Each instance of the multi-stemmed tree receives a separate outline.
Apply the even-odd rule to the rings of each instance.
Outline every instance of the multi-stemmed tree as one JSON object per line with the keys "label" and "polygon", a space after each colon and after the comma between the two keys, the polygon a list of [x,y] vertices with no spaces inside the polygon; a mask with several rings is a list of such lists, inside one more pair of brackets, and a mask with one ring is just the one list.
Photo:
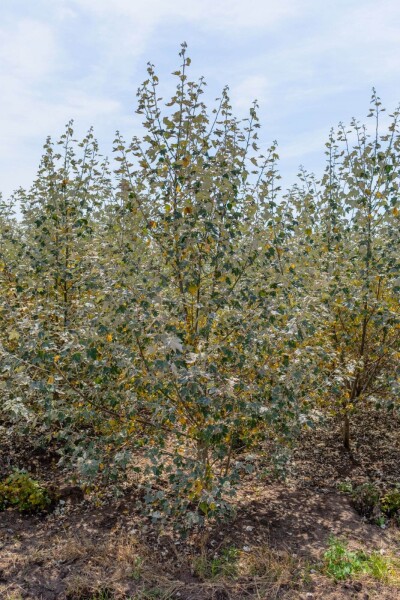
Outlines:
{"label": "multi-stemmed tree", "polygon": [[[311,211],[309,220],[310,224],[304,234],[312,240],[309,266],[314,266],[310,273],[310,296],[313,302],[315,329],[314,341],[318,349],[319,376],[317,389],[325,404],[341,415],[343,426],[343,444],[350,451],[350,415],[368,401],[392,406],[396,401],[399,388],[400,316],[400,274],[400,230],[398,189],[400,172],[398,112],[392,115],[387,133],[381,134],[380,120],[383,110],[379,99],[374,93],[370,116],[374,121],[373,133],[354,120],[349,129],[341,125],[336,137],[332,134],[327,145],[328,165],[320,187],[310,195],[318,211]],[[307,206],[303,203],[303,214]]]}
{"label": "multi-stemmed tree", "polygon": [[115,350],[125,365],[118,393],[127,397],[126,405],[133,429],[147,427],[153,470],[159,477],[165,470],[176,489],[176,501],[192,499],[206,512],[215,508],[222,489],[228,489],[235,469],[234,450],[241,435],[249,436],[264,423],[281,428],[295,415],[297,408],[277,328],[271,325],[279,317],[287,324],[286,307],[281,289],[288,274],[282,264],[285,249],[280,247],[279,238],[282,223],[275,223],[277,180],[275,146],[271,147],[266,156],[256,157],[258,121],[254,105],[244,126],[233,116],[226,89],[214,114],[209,114],[202,100],[204,81],[190,82],[187,78],[188,59],[182,47],[182,68],[176,72],[178,87],[164,115],[161,111],[157,88],[158,79],[151,64],[148,70],[149,78],[139,90],[139,114],[144,115],[144,126],[147,131],[143,141],[136,138],[127,147],[119,137],[115,146],[120,164],[117,174],[125,197],[123,206],[131,209],[133,222],[143,236],[140,251],[147,254],[136,259],[139,272],[131,273],[131,286],[127,285],[126,273],[132,267],[128,264],[119,272],[125,283],[116,282],[122,290],[111,317],[116,334]]}
{"label": "multi-stemmed tree", "polygon": [[11,397],[23,398],[25,407],[33,410],[35,415],[60,421],[64,413],[63,405],[68,403],[68,387],[62,392],[56,382],[63,379],[58,364],[65,347],[73,348],[85,331],[95,291],[101,284],[96,266],[97,249],[93,244],[99,211],[103,206],[109,192],[110,181],[106,162],[101,162],[96,142],[91,131],[79,144],[73,140],[73,130],[70,122],[56,147],[49,138],[46,143],[37,178],[29,191],[20,190],[14,195],[23,216],[15,230],[17,235],[9,290],[12,290],[14,305],[4,316],[9,333],[2,346],[3,358],[11,378],[7,388]]}

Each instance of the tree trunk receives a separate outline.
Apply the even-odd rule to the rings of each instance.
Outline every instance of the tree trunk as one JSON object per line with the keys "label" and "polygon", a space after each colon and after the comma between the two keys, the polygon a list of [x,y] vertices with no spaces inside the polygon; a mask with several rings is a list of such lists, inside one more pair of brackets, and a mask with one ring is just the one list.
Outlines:
{"label": "tree trunk", "polygon": [[350,452],[351,448],[350,447],[350,424],[348,412],[344,412],[343,427],[343,444],[346,451]]}

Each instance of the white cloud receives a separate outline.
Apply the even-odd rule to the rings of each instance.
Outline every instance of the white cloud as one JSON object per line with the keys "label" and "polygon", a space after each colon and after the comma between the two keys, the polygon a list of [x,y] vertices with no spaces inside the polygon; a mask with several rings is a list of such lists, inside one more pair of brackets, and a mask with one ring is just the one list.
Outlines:
{"label": "white cloud", "polygon": [[301,133],[300,135],[296,135],[287,141],[281,144],[279,148],[279,154],[282,159],[296,159],[300,165],[302,158],[314,152],[321,151],[321,155],[324,150],[324,146],[328,139],[329,135],[329,128],[321,128],[316,130]]}
{"label": "white cloud", "polygon": [[242,81],[231,87],[231,98],[236,108],[248,110],[254,101],[257,100],[258,104],[265,104],[267,100],[267,96],[269,89],[267,78],[261,75],[252,75],[245,77]]}
{"label": "white cloud", "polygon": [[51,28],[43,22],[31,19],[24,19],[17,23],[15,29],[10,29],[3,26],[0,31],[0,58],[2,65],[2,73],[8,77],[12,76],[18,79],[22,79],[30,81],[35,81],[48,75],[56,67],[58,55],[58,50],[54,34]]}
{"label": "white cloud", "polygon": [[93,121],[102,120],[121,111],[120,103],[107,94],[99,93],[99,89],[91,89],[77,81],[68,83],[65,78],[66,55],[65,50],[57,39],[57,30],[54,24],[49,24],[37,19],[23,18],[14,22],[7,21],[0,29],[0,59],[2,67],[0,73],[0,129],[2,141],[0,148],[1,174],[1,190],[7,196],[20,185],[29,185],[38,165],[43,142],[48,134],[60,135],[65,123],[73,117],[86,122],[87,129]]}
{"label": "white cloud", "polygon": [[72,0],[73,5],[80,7],[102,18],[113,18],[120,17],[132,19],[132,23],[140,26],[154,24],[158,22],[167,20],[171,22],[177,19],[203,23],[209,27],[218,29],[250,27],[250,29],[272,27],[282,20],[301,14],[311,4],[309,0],[287,0],[283,2],[279,0],[235,0],[175,0],[173,2],[164,0],[148,0],[144,3],[133,0],[114,0],[111,4],[110,0]]}
{"label": "white cloud", "polygon": [[243,114],[255,98],[259,100],[261,122],[268,124],[262,136],[280,138],[283,160],[302,162],[302,156],[312,157],[319,148],[321,155],[329,128],[350,113],[363,116],[368,109],[368,94],[362,107],[359,100],[374,84],[389,94],[389,102],[396,102],[396,83],[400,69],[400,39],[397,25],[400,21],[400,3],[396,0],[341,0],[325,3],[315,0],[176,0],[38,0],[21,13],[11,1],[0,6],[6,18],[0,17],[0,132],[3,143],[0,149],[1,187],[7,193],[29,178],[37,164],[41,145],[47,133],[59,133],[68,119],[73,117],[106,137],[115,126],[131,128],[126,116],[133,113],[135,88],[142,81],[147,59],[159,65],[160,89],[171,88],[170,65],[177,65],[177,57],[166,60],[163,53],[179,46],[184,39],[189,43],[195,73],[203,73],[211,84],[207,96],[215,97],[225,84],[229,84],[234,108]]}

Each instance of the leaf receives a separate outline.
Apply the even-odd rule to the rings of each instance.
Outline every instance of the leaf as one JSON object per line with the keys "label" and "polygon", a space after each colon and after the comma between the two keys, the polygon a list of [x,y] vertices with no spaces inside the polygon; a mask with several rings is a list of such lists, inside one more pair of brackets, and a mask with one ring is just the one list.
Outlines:
{"label": "leaf", "polygon": [[173,335],[168,335],[170,336],[165,336],[165,340],[167,347],[168,347],[175,352],[177,351],[182,352],[183,352],[183,346],[181,341],[178,337]]}
{"label": "leaf", "polygon": [[99,357],[99,354],[97,348],[93,347],[87,350],[87,354],[88,358],[95,360]]}

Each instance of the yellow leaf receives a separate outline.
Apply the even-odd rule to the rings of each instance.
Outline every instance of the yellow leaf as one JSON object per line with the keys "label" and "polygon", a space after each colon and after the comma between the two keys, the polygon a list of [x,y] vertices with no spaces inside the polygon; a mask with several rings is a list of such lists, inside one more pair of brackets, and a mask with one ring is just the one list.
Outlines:
{"label": "yellow leaf", "polygon": [[8,336],[10,341],[14,340],[18,340],[20,336],[17,330],[12,330]]}
{"label": "yellow leaf", "polygon": [[113,338],[112,334],[110,333],[108,334],[107,334],[106,338],[108,342],[112,342]]}
{"label": "yellow leaf", "polygon": [[395,216],[398,216],[399,212],[398,208],[396,207],[394,207],[392,213],[393,211],[393,215]]}
{"label": "yellow leaf", "polygon": [[51,375],[51,377],[50,375],[47,381],[47,384],[51,385],[54,384],[54,376]]}
{"label": "yellow leaf", "polygon": [[182,164],[185,168],[186,167],[188,166],[190,162],[190,158],[187,156],[182,159]]}
{"label": "yellow leaf", "polygon": [[57,363],[60,359],[60,355],[56,355],[54,358],[54,362]]}

